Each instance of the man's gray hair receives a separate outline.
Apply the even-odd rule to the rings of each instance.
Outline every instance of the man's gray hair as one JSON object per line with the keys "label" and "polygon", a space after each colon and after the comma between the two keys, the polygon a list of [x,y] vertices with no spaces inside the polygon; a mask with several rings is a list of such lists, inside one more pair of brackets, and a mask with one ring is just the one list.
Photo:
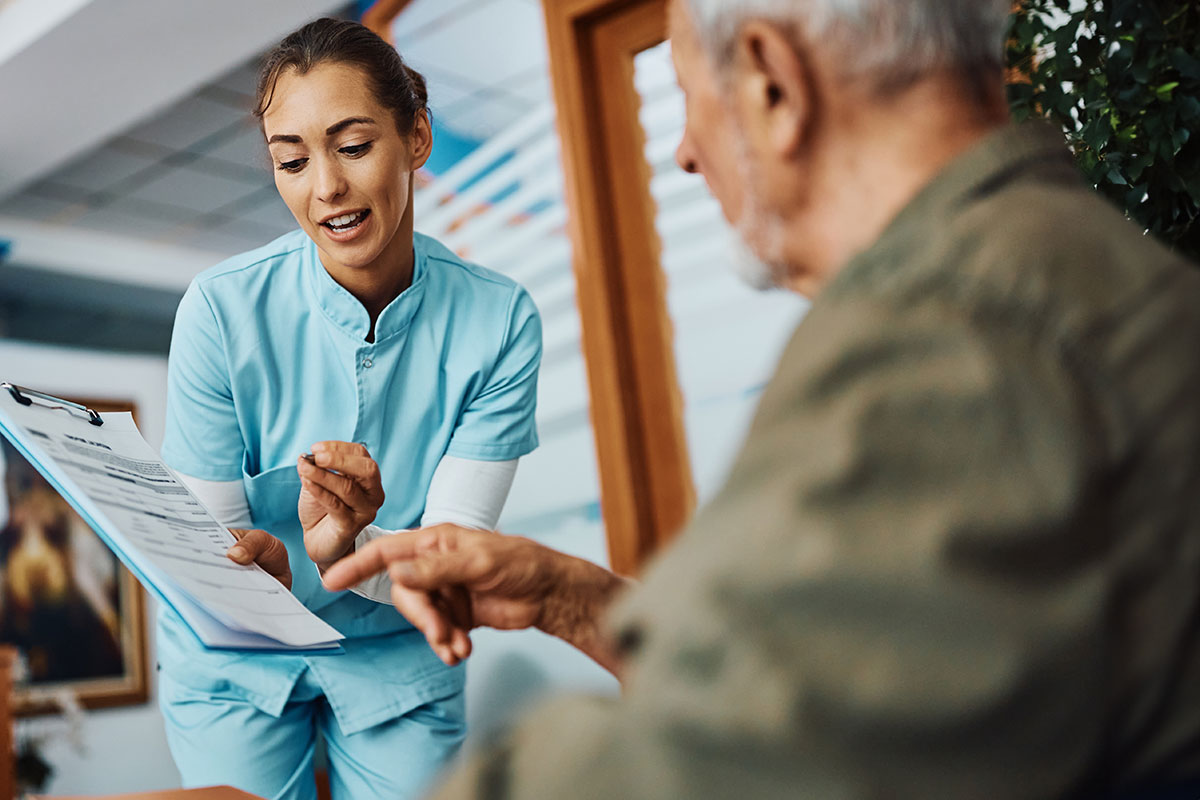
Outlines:
{"label": "man's gray hair", "polygon": [[1013,7],[1013,0],[686,0],[703,42],[719,64],[730,56],[736,35],[744,23],[756,18],[790,28],[809,42],[825,42],[838,48],[848,77],[872,78],[881,87],[899,87],[935,70],[959,68],[977,79],[982,71],[997,69],[1002,65],[1007,18]]}

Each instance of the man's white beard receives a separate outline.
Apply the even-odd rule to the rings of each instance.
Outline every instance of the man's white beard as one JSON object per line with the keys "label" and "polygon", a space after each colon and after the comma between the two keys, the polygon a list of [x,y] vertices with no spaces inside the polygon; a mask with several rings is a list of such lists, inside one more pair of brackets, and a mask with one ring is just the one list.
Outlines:
{"label": "man's white beard", "polygon": [[789,271],[783,259],[785,238],[783,221],[769,212],[757,194],[758,183],[746,139],[738,130],[736,143],[740,175],[744,189],[743,208],[731,246],[731,254],[736,274],[753,289],[760,291],[783,288]]}
{"label": "man's white beard", "polygon": [[779,287],[779,283],[774,269],[768,264],[757,256],[746,242],[741,230],[730,233],[728,249],[734,272],[742,282],[757,291],[768,291]]}

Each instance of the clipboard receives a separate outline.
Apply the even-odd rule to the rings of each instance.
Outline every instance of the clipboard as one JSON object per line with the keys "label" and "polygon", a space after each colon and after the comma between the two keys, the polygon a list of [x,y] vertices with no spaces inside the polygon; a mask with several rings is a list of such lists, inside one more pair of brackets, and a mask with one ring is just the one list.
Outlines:
{"label": "clipboard", "polygon": [[342,653],[341,634],[302,605],[296,597],[256,565],[240,566],[223,555],[235,540],[145,442],[128,412],[100,413],[80,404],[4,381],[0,385],[0,431],[82,518],[145,588],[179,616],[203,648],[222,651],[279,652],[310,655]]}

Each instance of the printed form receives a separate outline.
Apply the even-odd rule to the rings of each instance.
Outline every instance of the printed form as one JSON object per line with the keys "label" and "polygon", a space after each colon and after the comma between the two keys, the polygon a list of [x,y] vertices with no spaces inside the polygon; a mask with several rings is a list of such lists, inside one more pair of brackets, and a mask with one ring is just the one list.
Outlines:
{"label": "printed form", "polygon": [[0,392],[0,427],[97,531],[130,568],[179,613],[205,645],[212,648],[257,649],[340,650],[341,634],[306,608],[296,597],[257,565],[242,566],[224,555],[235,540],[230,532],[218,523],[150,447],[127,412],[101,414],[103,426],[90,425],[85,414],[64,406],[52,407],[42,401],[23,407],[6,392]]}

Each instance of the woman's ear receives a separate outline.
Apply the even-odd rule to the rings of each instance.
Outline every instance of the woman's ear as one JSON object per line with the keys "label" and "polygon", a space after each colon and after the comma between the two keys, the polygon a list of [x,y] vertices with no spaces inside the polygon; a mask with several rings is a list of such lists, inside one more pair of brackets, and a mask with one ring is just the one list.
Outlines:
{"label": "woman's ear", "polygon": [[422,167],[429,158],[432,148],[432,133],[430,116],[427,109],[421,109],[417,114],[410,139],[410,145],[412,149],[412,170],[414,171]]}
{"label": "woman's ear", "polygon": [[812,119],[814,108],[813,75],[804,55],[782,28],[762,21],[751,21],[742,28],[737,40],[738,85],[742,94],[739,105],[743,116],[742,124],[757,128],[758,138],[779,157],[791,158],[800,151]]}

